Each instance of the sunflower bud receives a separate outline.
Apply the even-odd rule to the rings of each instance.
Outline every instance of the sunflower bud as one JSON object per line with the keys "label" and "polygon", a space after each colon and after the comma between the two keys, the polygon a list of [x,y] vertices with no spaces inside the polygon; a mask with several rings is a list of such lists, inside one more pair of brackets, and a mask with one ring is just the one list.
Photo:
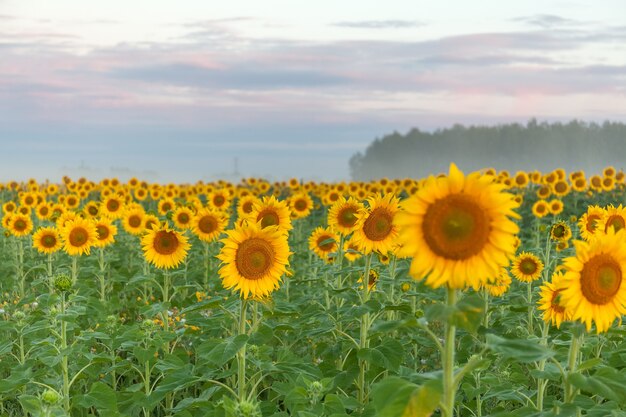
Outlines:
{"label": "sunflower bud", "polygon": [[402,292],[407,292],[409,291],[411,286],[410,283],[406,282],[404,282],[403,284],[402,282],[401,288]]}
{"label": "sunflower bud", "polygon": [[238,417],[261,417],[262,415],[258,404],[255,400],[249,401],[244,399],[238,402],[235,407],[235,415]]}
{"label": "sunflower bud", "polygon": [[53,405],[57,403],[60,399],[60,395],[55,391],[48,389],[41,395],[41,399],[45,405]]}
{"label": "sunflower bud", "polygon": [[56,290],[60,292],[67,292],[71,289],[73,284],[72,280],[70,276],[66,274],[57,274],[53,279],[53,285]]}

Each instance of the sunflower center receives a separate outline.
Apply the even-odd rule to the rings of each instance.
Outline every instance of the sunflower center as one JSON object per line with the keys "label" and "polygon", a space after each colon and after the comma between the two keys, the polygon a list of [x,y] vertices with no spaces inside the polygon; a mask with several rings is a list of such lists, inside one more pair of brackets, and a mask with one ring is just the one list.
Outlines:
{"label": "sunflower center", "polygon": [[253,207],[253,203],[250,201],[246,201],[242,206],[242,208],[243,212],[248,214],[252,212]]}
{"label": "sunflower center", "polygon": [[51,248],[55,246],[57,241],[55,237],[51,235],[46,235],[42,238],[41,242],[42,246],[46,248]]}
{"label": "sunflower center", "polygon": [[109,235],[109,229],[106,227],[101,225],[97,225],[96,228],[99,240],[105,240]]}
{"label": "sunflower center", "polygon": [[368,239],[377,242],[385,239],[390,234],[393,229],[393,215],[388,210],[383,207],[378,207],[371,212],[363,224],[363,232]]}
{"label": "sunflower center", "polygon": [[564,307],[560,305],[560,293],[563,289],[558,289],[553,292],[551,300],[551,307],[554,312],[561,314],[565,312],[565,308]]}
{"label": "sunflower center", "polygon": [[592,232],[592,233],[596,230],[597,224],[597,222],[600,218],[600,216],[596,214],[592,214],[587,217],[586,227],[587,231]]}
{"label": "sunflower center", "polygon": [[332,236],[328,235],[321,235],[317,240],[316,244],[319,249],[325,252],[329,252],[333,250],[334,248],[335,243]]}
{"label": "sunflower center", "polygon": [[271,244],[264,239],[253,237],[241,242],[237,250],[235,261],[236,268],[242,277],[251,280],[256,280],[261,278],[272,268],[275,253]]}
{"label": "sunflower center", "polygon": [[164,203],[162,206],[162,211],[164,211],[166,212],[171,210],[172,209],[172,205],[169,203]]}
{"label": "sunflower center", "polygon": [[261,221],[261,227],[264,228],[270,226],[278,225],[279,223],[279,218],[277,213],[273,211],[262,211],[257,217],[257,221]]}
{"label": "sunflower center", "polygon": [[531,275],[535,273],[538,269],[538,265],[531,259],[526,259],[522,260],[519,267],[520,271],[527,275]]}
{"label": "sunflower center", "polygon": [[182,224],[186,224],[189,222],[190,218],[188,214],[186,213],[180,213],[178,216],[178,221]]}
{"label": "sunflower center", "polygon": [[606,233],[610,229],[608,228],[613,227],[615,232],[616,232],[626,227],[626,225],[625,221],[623,217],[618,215],[613,215],[608,218],[608,219],[606,223],[605,230]]}
{"label": "sunflower center", "polygon": [[218,207],[224,204],[225,203],[225,199],[223,196],[219,195],[217,196],[215,196],[213,201],[216,206]]}
{"label": "sunflower center", "polygon": [[204,216],[199,220],[198,225],[198,229],[204,233],[208,234],[214,232],[217,228],[217,223],[216,219],[212,216]]}
{"label": "sunflower center", "polygon": [[303,211],[306,210],[307,206],[308,206],[305,200],[300,199],[296,201],[294,205],[294,208],[299,211]]}
{"label": "sunflower center", "polygon": [[612,301],[620,288],[622,280],[622,272],[619,264],[608,254],[599,254],[587,261],[582,269],[580,282],[583,295],[590,303],[598,305],[603,305]]}
{"label": "sunflower center", "polygon": [[120,205],[118,201],[114,200],[109,200],[107,203],[107,209],[112,212],[116,211],[119,209]]}
{"label": "sunflower center", "polygon": [[26,197],[25,202],[26,205],[32,205],[34,201],[34,199],[33,198],[29,196],[30,197]]}
{"label": "sunflower center", "polygon": [[559,238],[563,238],[565,235],[566,230],[564,226],[565,225],[559,224],[557,225],[555,225],[552,229],[552,233],[554,237]]}
{"label": "sunflower center", "polygon": [[40,215],[45,216],[49,213],[49,211],[48,207],[44,207],[46,206],[42,207],[39,210]]}
{"label": "sunflower center", "polygon": [[88,234],[87,230],[82,227],[76,227],[71,230],[69,237],[69,241],[72,246],[77,247],[83,246],[88,240]]}
{"label": "sunflower center", "polygon": [[357,211],[354,207],[346,207],[339,212],[338,217],[338,222],[341,226],[350,228],[354,226],[358,219],[356,215]]}
{"label": "sunflower center", "polygon": [[153,243],[153,247],[156,252],[162,255],[171,255],[176,251],[180,244],[178,239],[176,235],[173,231],[165,231],[161,230],[161,231],[156,232]]}
{"label": "sunflower center", "polygon": [[27,227],[27,223],[23,220],[21,219],[19,219],[15,221],[14,225],[14,229],[20,232],[24,231]]}
{"label": "sunflower center", "polygon": [[98,213],[98,208],[94,206],[90,206],[88,209],[89,214],[93,216],[96,216]]}
{"label": "sunflower center", "polygon": [[437,255],[448,259],[457,260],[466,259],[479,253],[488,241],[490,230],[489,219],[483,209],[472,197],[462,194],[453,194],[436,201],[427,208],[422,227],[425,241],[433,252]]}
{"label": "sunflower center", "polygon": [[140,217],[136,215],[133,215],[129,217],[128,222],[131,227],[136,228],[140,227],[142,223],[142,221]]}
{"label": "sunflower center", "polygon": [[329,196],[329,201],[334,202],[338,200],[340,196],[338,193],[331,193]]}
{"label": "sunflower center", "polygon": [[564,182],[557,182],[554,187],[556,193],[563,193],[567,191],[567,184]]}

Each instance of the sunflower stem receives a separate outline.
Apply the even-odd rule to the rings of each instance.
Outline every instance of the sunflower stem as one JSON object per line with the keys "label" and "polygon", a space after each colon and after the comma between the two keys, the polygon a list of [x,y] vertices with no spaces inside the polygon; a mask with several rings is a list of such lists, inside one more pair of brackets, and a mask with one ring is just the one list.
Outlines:
{"label": "sunflower stem", "polygon": [[54,291],[54,289],[52,281],[52,258],[53,254],[49,253],[47,256],[47,272],[48,278],[47,283],[48,281],[48,288],[51,295]]}
{"label": "sunflower stem", "polygon": [[[453,417],[454,413],[456,386],[454,378],[455,342],[455,333],[456,327],[449,319],[446,324],[444,347],[444,352],[442,360],[443,370],[443,397],[441,407],[442,417]],[[456,289],[447,287],[446,298],[446,304],[449,309],[453,309],[456,303],[457,295]]]}
{"label": "sunflower stem", "polygon": [[[61,365],[62,369],[63,389],[63,407],[67,415],[70,415],[70,399],[69,390],[70,386],[69,379],[68,355],[67,350],[68,345],[67,340],[67,318],[65,317],[66,311],[66,295],[64,291],[61,294],[60,310],[61,312],[61,350],[62,360]],[[74,256],[73,260],[77,258]]]}
{"label": "sunflower stem", "polygon": [[[367,403],[368,389],[366,382],[367,361],[364,359],[360,359],[359,364],[360,369],[358,382],[359,390],[358,401],[363,405]],[[365,271],[362,280],[362,295],[361,299],[362,305],[365,305],[369,299],[369,277],[372,253],[366,255],[365,264]],[[369,347],[368,332],[370,315],[367,311],[361,316],[360,325],[360,332],[359,349],[365,349]]]}
{"label": "sunflower stem", "polygon": [[22,238],[18,237],[17,240],[18,243],[17,248],[17,270],[19,286],[19,293],[20,299],[23,299],[25,295],[25,285],[24,262],[24,250]]}
{"label": "sunflower stem", "polygon": [[104,248],[100,247],[98,253],[98,258],[99,270],[100,274],[98,276],[100,283],[100,300],[105,303],[106,299],[106,290],[105,271]]}
{"label": "sunflower stem", "polygon": [[532,301],[532,281],[528,282],[527,292],[528,312],[527,324],[527,328],[529,335],[533,335],[534,333],[534,325],[533,321],[534,317],[533,318],[534,307]]}
{"label": "sunflower stem", "polygon": [[[538,377],[537,382],[537,392],[536,407],[538,411],[543,411],[543,404],[545,388],[548,381]],[[542,337],[540,343],[543,346],[547,346],[547,339],[549,331],[549,326],[550,326],[548,321],[544,321],[542,329]],[[545,370],[546,359],[541,359],[539,363],[538,369],[541,373]]]}
{"label": "sunflower stem", "polygon": [[204,265],[205,269],[204,280],[204,284],[203,286],[205,291],[208,290],[208,286],[210,270],[210,257],[209,246],[208,242],[203,242],[204,250]]}
{"label": "sunflower stem", "polygon": [[[245,386],[246,347],[247,343],[244,343],[237,353],[238,373],[237,387],[238,391],[238,398],[240,402],[246,399]],[[247,299],[241,297],[238,332],[238,336],[246,334],[246,321]]]}
{"label": "sunflower stem", "polygon": [[568,404],[572,403],[573,400],[576,395],[577,391],[574,386],[570,382],[570,375],[573,374],[576,369],[579,350],[580,348],[580,340],[582,336],[574,334],[572,334],[568,355],[568,367],[567,374],[565,382],[564,391],[564,402]]}
{"label": "sunflower stem", "polygon": [[164,310],[162,313],[163,317],[163,326],[166,333],[169,329],[169,315],[168,311],[169,297],[170,277],[170,271],[166,268],[164,271],[164,283],[162,291],[162,295]]}

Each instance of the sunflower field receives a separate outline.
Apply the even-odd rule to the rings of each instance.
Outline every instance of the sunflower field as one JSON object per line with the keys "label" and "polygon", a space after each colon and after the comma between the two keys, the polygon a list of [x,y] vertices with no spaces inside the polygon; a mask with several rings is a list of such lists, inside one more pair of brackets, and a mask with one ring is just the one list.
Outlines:
{"label": "sunflower field", "polygon": [[499,172],[493,169],[464,174],[453,163],[448,173],[427,178],[344,183],[276,182],[250,177],[238,183],[154,184],[132,178],[128,182],[63,178],[62,183],[12,182],[0,185],[1,220],[0,251],[0,417],[29,416],[326,417],[517,416],[626,416],[626,328],[621,323],[626,310],[626,240],[625,175],[611,166],[593,177],[583,172]]}

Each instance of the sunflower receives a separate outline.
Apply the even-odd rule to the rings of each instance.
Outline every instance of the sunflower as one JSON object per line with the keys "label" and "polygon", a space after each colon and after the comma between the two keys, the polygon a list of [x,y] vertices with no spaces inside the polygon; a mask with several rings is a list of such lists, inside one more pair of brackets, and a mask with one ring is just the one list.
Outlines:
{"label": "sunflower", "polygon": [[591,189],[595,191],[602,191],[602,177],[598,176],[599,175],[595,175],[590,178],[589,183]]}
{"label": "sunflower", "polygon": [[287,272],[288,258],[290,254],[286,234],[277,226],[270,226],[263,228],[258,224],[252,223],[247,223],[243,226],[238,226],[234,229],[227,232],[227,238],[221,240],[224,244],[217,258],[221,260],[224,265],[218,270],[224,287],[238,291],[243,298],[268,296],[271,292],[279,287],[281,276]]}
{"label": "sunflower", "polygon": [[293,195],[289,200],[289,204],[292,213],[295,218],[303,218],[309,215],[313,207],[313,201],[309,195],[309,194],[305,192],[301,192]]}
{"label": "sunflower", "polygon": [[560,304],[564,306],[567,311],[571,311],[572,319],[584,322],[588,331],[594,321],[598,333],[607,331],[613,321],[626,313],[626,284],[623,279],[623,275],[626,270],[626,247],[623,243],[626,237],[624,229],[616,232],[609,228],[608,233],[588,242],[578,241],[574,243],[576,255],[563,260],[566,270]]}
{"label": "sunflower", "polygon": [[185,258],[190,247],[186,237],[178,231],[170,229],[165,223],[159,227],[148,230],[141,240],[142,247],[146,260],[158,268],[163,268],[168,269],[173,268],[180,264]]}
{"label": "sunflower", "polygon": [[399,200],[393,195],[389,194],[384,196],[378,195],[373,196],[367,199],[368,204],[368,208],[362,208],[357,215],[358,218],[352,240],[356,243],[364,254],[368,254],[374,251],[386,253],[393,250],[393,246],[398,235],[398,226],[394,224],[394,218],[399,209]]}
{"label": "sunflower", "polygon": [[144,188],[136,188],[133,193],[136,200],[137,199],[139,201],[145,201],[148,196],[149,195],[147,190]]}
{"label": "sunflower", "polygon": [[193,218],[194,214],[193,210],[188,207],[181,206],[177,208],[172,215],[172,219],[177,227],[182,230],[189,229],[191,226],[191,221]]}
{"label": "sunflower", "polygon": [[64,204],[65,204],[67,208],[71,210],[75,210],[80,204],[80,199],[77,195],[73,194],[70,194],[66,196]]}
{"label": "sunflower", "polygon": [[612,177],[604,177],[602,180],[602,187],[603,191],[607,192],[611,191],[616,188],[615,187],[615,179]]}
{"label": "sunflower", "polygon": [[544,200],[538,200],[533,204],[532,208],[532,212],[535,217],[540,218],[545,217],[549,212],[549,207],[548,203]]}
{"label": "sunflower", "polygon": [[564,206],[562,201],[557,199],[553,199],[548,203],[549,209],[550,214],[555,215],[556,215],[560,214],[563,210]]}
{"label": "sunflower", "polygon": [[124,211],[124,202],[119,196],[115,195],[111,195],[106,197],[102,203],[101,208],[102,214],[113,219],[119,218],[123,215]]}
{"label": "sunflower", "polygon": [[338,201],[343,196],[340,192],[335,189],[330,189],[322,198],[322,200],[325,205],[329,206],[333,204]]}
{"label": "sunflower", "polygon": [[552,240],[560,242],[567,242],[572,236],[571,229],[567,223],[563,221],[558,221],[552,225],[550,231],[550,236]]}
{"label": "sunflower", "polygon": [[540,287],[539,294],[538,309],[543,311],[543,321],[549,322],[558,329],[561,325],[562,322],[571,320],[571,311],[566,310],[561,301],[561,294],[565,287],[563,274],[560,272],[555,272],[552,276],[551,282],[546,282]]}
{"label": "sunflower", "polygon": [[[377,282],[378,282],[379,274],[375,269],[370,269],[369,271],[368,286],[368,291],[370,292],[374,290],[375,290]],[[361,287],[362,289],[363,276],[362,274],[357,281],[357,283],[361,283],[360,289]]]}
{"label": "sunflower", "polygon": [[2,209],[3,213],[7,214],[8,213],[13,213],[16,211],[17,207],[17,205],[12,201],[8,201],[2,205]]}
{"label": "sunflower", "polygon": [[135,235],[140,235],[144,230],[144,220],[145,214],[144,210],[142,206],[135,206],[137,207],[127,208],[122,218],[122,224],[125,230],[129,233]]}
{"label": "sunflower", "polygon": [[28,216],[21,214],[17,213],[11,215],[8,221],[8,225],[7,229],[13,236],[20,237],[29,235],[33,229],[33,222],[30,216]]}
{"label": "sunflower", "polygon": [[605,214],[605,210],[598,206],[594,205],[589,207],[588,205],[587,212],[582,215],[578,221],[578,225],[581,237],[585,240],[590,240],[592,236],[594,236],[600,225],[601,221]]}
{"label": "sunflower", "polygon": [[486,283],[484,286],[491,296],[495,297],[499,297],[506,293],[510,287],[512,280],[509,273],[506,268],[502,268],[501,273],[494,281],[490,283]]}
{"label": "sunflower", "polygon": [[50,218],[52,214],[51,208],[50,204],[44,201],[37,205],[35,209],[35,213],[38,219],[42,220],[46,220]]}
{"label": "sunflower", "polygon": [[92,219],[96,218],[100,216],[100,203],[99,203],[95,201],[90,201],[83,207],[82,211],[86,217],[86,218],[90,218]]}
{"label": "sunflower", "polygon": [[89,255],[91,246],[95,244],[98,234],[94,222],[90,220],[86,220],[80,217],[74,218],[76,219],[68,220],[62,228],[60,228],[60,235],[64,244],[63,248],[66,253],[72,256],[85,254]]}
{"label": "sunflower", "polygon": [[31,192],[26,192],[20,196],[20,204],[24,206],[34,208],[38,203],[36,194]]}
{"label": "sunflower", "polygon": [[344,241],[343,251],[345,259],[349,261],[349,262],[353,262],[361,257],[362,255],[357,244],[352,241],[352,239],[348,239]]}
{"label": "sunflower", "polygon": [[220,189],[212,192],[208,197],[208,204],[215,209],[223,211],[230,207],[231,200],[231,196],[228,190],[224,189]]}
{"label": "sunflower", "polygon": [[436,288],[446,284],[451,288],[463,288],[469,286],[477,288],[501,275],[501,268],[507,266],[514,254],[515,235],[520,229],[509,217],[519,217],[514,211],[517,206],[512,195],[503,191],[503,185],[494,182],[493,177],[475,173],[465,176],[455,165],[451,163],[449,176],[430,177],[424,186],[413,196],[404,201],[395,223],[400,228],[397,243],[402,246],[402,252],[414,254],[409,273],[416,279],[426,278],[426,284]]}
{"label": "sunflower", "polygon": [[55,222],[57,227],[60,229],[65,226],[66,223],[79,217],[77,213],[73,211],[69,210],[64,212],[57,218]]}
{"label": "sunflower", "polygon": [[255,203],[249,217],[254,223],[260,223],[261,227],[276,226],[285,233],[293,228],[292,227],[290,216],[290,211],[285,201],[279,201],[273,196],[265,197]]}
{"label": "sunflower", "polygon": [[249,217],[253,209],[254,204],[260,200],[253,195],[248,195],[244,196],[241,196],[238,201],[237,208],[237,213],[239,218],[245,218]]}
{"label": "sunflower", "polygon": [[197,235],[199,239],[206,242],[210,242],[218,238],[219,236],[224,230],[227,225],[228,221],[227,217],[221,212],[213,210],[209,208],[203,208],[192,218],[191,225],[193,233]]}
{"label": "sunflower", "polygon": [[51,254],[59,250],[62,246],[61,239],[57,229],[53,227],[45,227],[37,229],[33,236],[33,247],[37,249],[40,253],[47,254]]}
{"label": "sunflower", "polygon": [[347,199],[342,196],[330,207],[328,214],[328,225],[344,235],[347,235],[354,231],[357,227],[358,215],[365,207],[355,199],[351,197]]}
{"label": "sunflower", "polygon": [[144,230],[149,230],[159,226],[160,222],[159,218],[153,214],[146,214],[144,217]]}
{"label": "sunflower", "polygon": [[523,282],[529,283],[536,280],[540,277],[544,267],[543,263],[536,255],[526,252],[521,252],[513,261],[511,267],[511,272],[515,278]]}
{"label": "sunflower", "polygon": [[527,173],[523,171],[518,171],[515,175],[515,176],[513,180],[513,185],[518,188],[524,188],[528,185],[529,181],[529,177]]}
{"label": "sunflower", "polygon": [[331,253],[337,252],[339,236],[329,228],[317,227],[312,233],[308,241],[310,250],[311,250],[323,260],[328,261]]}
{"label": "sunflower", "polygon": [[115,236],[118,230],[116,226],[112,224],[110,219],[106,218],[102,218],[95,221],[95,225],[97,236],[94,246],[99,247],[103,247],[107,246],[111,244],[115,241]]}
{"label": "sunflower", "polygon": [[164,216],[168,214],[168,212],[172,211],[176,208],[176,204],[174,200],[169,198],[163,198],[165,199],[161,199],[158,203],[158,212],[162,215]]}
{"label": "sunflower", "polygon": [[578,192],[581,192],[586,191],[587,187],[587,182],[585,178],[583,177],[579,177],[572,180],[572,189]]}
{"label": "sunflower", "polygon": [[552,192],[550,187],[546,185],[543,185],[537,189],[536,194],[539,199],[544,199],[544,200],[550,197],[552,193]]}
{"label": "sunflower", "polygon": [[600,229],[607,233],[610,228],[613,228],[616,232],[626,227],[626,209],[621,204],[617,207],[612,206],[614,205],[609,205],[605,210],[604,214],[599,223],[600,225]]}

